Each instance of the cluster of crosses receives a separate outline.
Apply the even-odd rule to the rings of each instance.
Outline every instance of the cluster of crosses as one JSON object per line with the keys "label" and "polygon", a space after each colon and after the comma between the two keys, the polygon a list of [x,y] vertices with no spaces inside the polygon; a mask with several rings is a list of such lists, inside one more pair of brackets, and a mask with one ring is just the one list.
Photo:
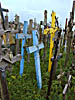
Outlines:
{"label": "cluster of crosses", "polygon": [[[66,41],[66,36],[70,41],[68,42],[67,43],[67,48],[66,52],[67,52],[66,56],[65,65],[66,66],[68,60],[67,57],[69,52],[68,52],[70,48],[69,42],[71,42],[70,36],[68,36],[72,34],[68,34],[68,32],[71,33],[73,26],[73,17],[74,13],[72,12],[70,18],[70,20],[67,26],[67,19],[66,22],[65,28],[64,32],[65,32],[64,36],[64,40],[61,37],[61,33],[62,31],[60,27],[59,28],[58,18],[56,18],[56,14],[53,10],[52,13],[52,21],[51,23],[47,23],[47,10],[45,10],[44,15],[44,21],[45,22],[41,21],[39,26],[37,23],[35,18],[34,25],[32,20],[30,20],[30,24],[29,26],[27,21],[24,21],[24,24],[19,23],[19,16],[16,15],[15,17],[17,17],[13,25],[14,25],[15,29],[12,29],[11,22],[9,26],[8,25],[8,17],[7,15],[5,19],[2,12],[9,12],[9,10],[1,7],[1,2],[0,5],[0,38],[0,72],[1,84],[3,88],[3,86],[6,87],[1,89],[3,89],[3,94],[2,99],[5,100],[10,100],[9,97],[8,91],[6,83],[5,71],[9,64],[13,64],[18,61],[20,61],[20,75],[22,76],[24,69],[24,55],[25,48],[28,54],[28,63],[29,61],[29,55],[30,53],[34,53],[35,65],[36,74],[37,84],[38,88],[42,88],[41,70],[40,65],[40,58],[39,51],[43,48],[44,48],[43,59],[44,61],[46,58],[46,48],[48,47],[47,45],[49,42],[49,49],[50,47],[49,54],[49,59],[48,72],[50,72],[49,84],[48,89],[47,96],[47,100],[49,100],[50,91],[52,83],[52,81],[55,77],[56,67],[57,69],[57,63],[58,59],[62,57],[62,54],[58,52],[60,52],[60,50],[61,44],[65,45]],[[69,84],[71,79],[71,75],[69,75],[69,78],[68,83],[66,86],[63,92],[64,96],[66,92],[65,92],[68,87],[68,84]],[[33,46],[31,46],[27,45],[27,39],[30,45],[31,41],[31,39],[33,39]],[[2,46],[2,41],[3,37],[5,41],[4,40],[5,45],[3,49]],[[19,40],[22,40],[21,44],[21,48],[20,50],[19,44]],[[14,53],[13,47],[15,48],[16,46],[16,53]],[[55,51],[53,54],[53,49],[55,45]],[[16,43],[14,41],[13,37],[15,37]],[[75,49],[73,45],[74,51],[75,53]],[[74,9],[75,7],[73,7],[73,11],[74,11]],[[63,40],[63,44],[62,41],[62,39]],[[75,5],[75,1],[74,4]],[[21,26],[22,24],[22,28]],[[67,34],[69,35],[66,35]],[[75,36],[74,37],[75,39]],[[74,45],[74,42],[73,43]],[[5,84],[2,84],[3,83]]]}

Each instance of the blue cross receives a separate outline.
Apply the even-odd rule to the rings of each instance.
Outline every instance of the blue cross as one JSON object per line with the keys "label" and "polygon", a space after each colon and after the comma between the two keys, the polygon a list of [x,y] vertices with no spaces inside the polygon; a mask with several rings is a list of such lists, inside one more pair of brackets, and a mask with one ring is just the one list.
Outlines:
{"label": "blue cross", "polygon": [[16,39],[22,39],[21,54],[22,58],[20,62],[20,75],[22,76],[24,68],[24,46],[26,43],[26,39],[31,38],[31,37],[32,36],[27,34],[28,22],[26,21],[24,21],[23,33],[19,33],[21,34],[17,33],[16,35]]}
{"label": "blue cross", "polygon": [[28,54],[31,53],[35,52],[34,53],[35,63],[36,75],[38,88],[40,88],[41,90],[42,86],[42,82],[41,75],[40,62],[39,50],[43,48],[44,48],[44,44],[43,43],[39,44],[38,43],[38,37],[37,30],[33,30],[32,32],[33,38],[33,46],[29,47],[26,48]]}

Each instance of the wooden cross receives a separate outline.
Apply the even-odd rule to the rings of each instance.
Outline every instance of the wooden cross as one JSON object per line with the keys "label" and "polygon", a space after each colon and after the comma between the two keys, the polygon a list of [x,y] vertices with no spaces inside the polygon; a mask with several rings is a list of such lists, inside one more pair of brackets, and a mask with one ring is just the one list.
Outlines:
{"label": "wooden cross", "polygon": [[70,12],[70,18],[68,22],[67,31],[67,47],[66,51],[67,51],[65,59],[65,67],[66,67],[69,59],[70,49],[71,51],[70,47],[71,49],[71,43],[73,32],[72,33],[73,25],[74,21],[73,23],[75,15],[75,1],[73,1],[73,5],[72,12]]}
{"label": "wooden cross", "polygon": [[55,33],[58,29],[59,31],[59,28],[55,26],[55,24],[56,18],[55,20],[56,13],[54,12],[52,12],[52,19],[51,28],[48,28],[44,29],[44,33],[45,35],[49,33],[51,34],[50,43],[49,58],[48,73],[49,72],[51,71],[52,62],[51,59],[53,56],[53,52],[54,40],[53,41],[55,34]]}
{"label": "wooden cross", "polygon": [[[2,49],[1,44],[1,36],[0,38],[0,52],[1,50],[0,57],[0,82],[1,94],[2,100],[10,100],[7,86],[6,79],[6,73],[5,75],[6,66],[7,68],[9,64],[14,64],[16,62],[21,60],[21,55],[19,54],[13,57],[13,55],[12,57],[10,53],[11,51],[7,49],[9,48],[6,48]],[[4,51],[7,51],[5,55]],[[8,53],[8,51],[9,51],[9,52]]]}
{"label": "wooden cross", "polygon": [[59,32],[58,30],[58,36],[56,41],[55,50],[54,57],[52,61],[53,61],[52,64],[50,75],[49,82],[47,95],[46,100],[49,100],[49,97],[51,89],[52,81],[55,77],[56,70],[57,64],[57,60],[63,55],[59,55],[58,57],[57,53],[58,55],[58,50],[59,46],[58,48],[59,42],[59,41],[61,34],[61,28]]}
{"label": "wooden cross", "polygon": [[39,44],[38,43],[38,37],[37,30],[33,30],[32,32],[33,38],[33,46],[26,48],[26,49],[29,54],[34,52],[35,63],[36,73],[37,82],[38,88],[40,88],[41,90],[42,86],[41,73],[40,67],[40,63],[39,50],[43,48],[44,48],[44,44],[43,43]]}
{"label": "wooden cross", "polygon": [[17,34],[16,35],[16,39],[22,39],[21,54],[22,58],[20,62],[20,74],[22,77],[24,66],[24,47],[26,43],[26,41],[28,38],[32,38],[30,37],[32,36],[27,34],[28,22],[26,21],[24,21],[23,33]]}
{"label": "wooden cross", "polygon": [[6,80],[6,76],[5,72],[6,70],[6,66],[7,68],[9,64],[13,64],[18,61],[20,61],[21,57],[22,56],[18,54],[18,55],[14,57],[10,60],[9,57],[11,56],[8,57],[7,53],[6,55],[2,56],[4,55],[1,55],[0,60],[0,82],[1,86],[0,84],[1,92],[1,94],[2,100],[10,100],[7,86]]}
{"label": "wooden cross", "polygon": [[[10,100],[8,91],[6,79],[5,69],[7,65],[9,64],[5,63],[4,62],[5,66],[5,68],[1,68],[0,69],[0,84],[1,94],[0,94],[2,99],[5,100]],[[3,65],[1,66],[0,67],[2,67],[3,66],[4,67]]]}
{"label": "wooden cross", "polygon": [[4,19],[3,12],[9,12],[9,10],[7,9],[5,9],[1,7],[1,2],[0,5],[0,11],[3,23],[3,27],[5,31],[5,24],[4,26],[5,20]]}

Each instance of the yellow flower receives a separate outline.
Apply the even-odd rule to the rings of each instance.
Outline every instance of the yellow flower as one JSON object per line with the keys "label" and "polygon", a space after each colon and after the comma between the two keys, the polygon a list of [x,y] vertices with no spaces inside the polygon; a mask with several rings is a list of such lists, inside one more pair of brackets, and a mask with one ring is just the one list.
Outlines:
{"label": "yellow flower", "polygon": [[10,85],[10,82],[7,83]]}
{"label": "yellow flower", "polygon": [[16,76],[11,76],[11,78],[16,79]]}

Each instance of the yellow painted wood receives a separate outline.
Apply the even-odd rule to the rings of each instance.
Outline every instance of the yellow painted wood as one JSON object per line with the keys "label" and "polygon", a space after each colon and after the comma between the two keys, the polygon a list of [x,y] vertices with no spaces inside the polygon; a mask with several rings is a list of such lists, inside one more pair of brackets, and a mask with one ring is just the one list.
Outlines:
{"label": "yellow painted wood", "polygon": [[55,32],[59,30],[59,28],[57,27],[55,27],[55,19],[56,13],[54,12],[52,12],[52,17],[51,28],[48,28],[44,30],[44,33],[45,35],[49,33],[51,34],[50,43],[49,58],[48,73],[49,72],[51,71],[52,62],[51,59],[53,56],[53,51],[54,43],[53,39],[55,35]]}
{"label": "yellow painted wood", "polygon": [[11,33],[9,35],[9,43],[11,44],[15,44],[15,41]]}
{"label": "yellow painted wood", "polygon": [[[15,44],[15,41],[11,33],[9,33],[9,42],[10,46],[11,44]],[[6,34],[3,35],[4,45],[8,44],[6,42]]]}
{"label": "yellow painted wood", "polygon": [[3,35],[4,45],[6,45],[6,35],[5,34]]}

